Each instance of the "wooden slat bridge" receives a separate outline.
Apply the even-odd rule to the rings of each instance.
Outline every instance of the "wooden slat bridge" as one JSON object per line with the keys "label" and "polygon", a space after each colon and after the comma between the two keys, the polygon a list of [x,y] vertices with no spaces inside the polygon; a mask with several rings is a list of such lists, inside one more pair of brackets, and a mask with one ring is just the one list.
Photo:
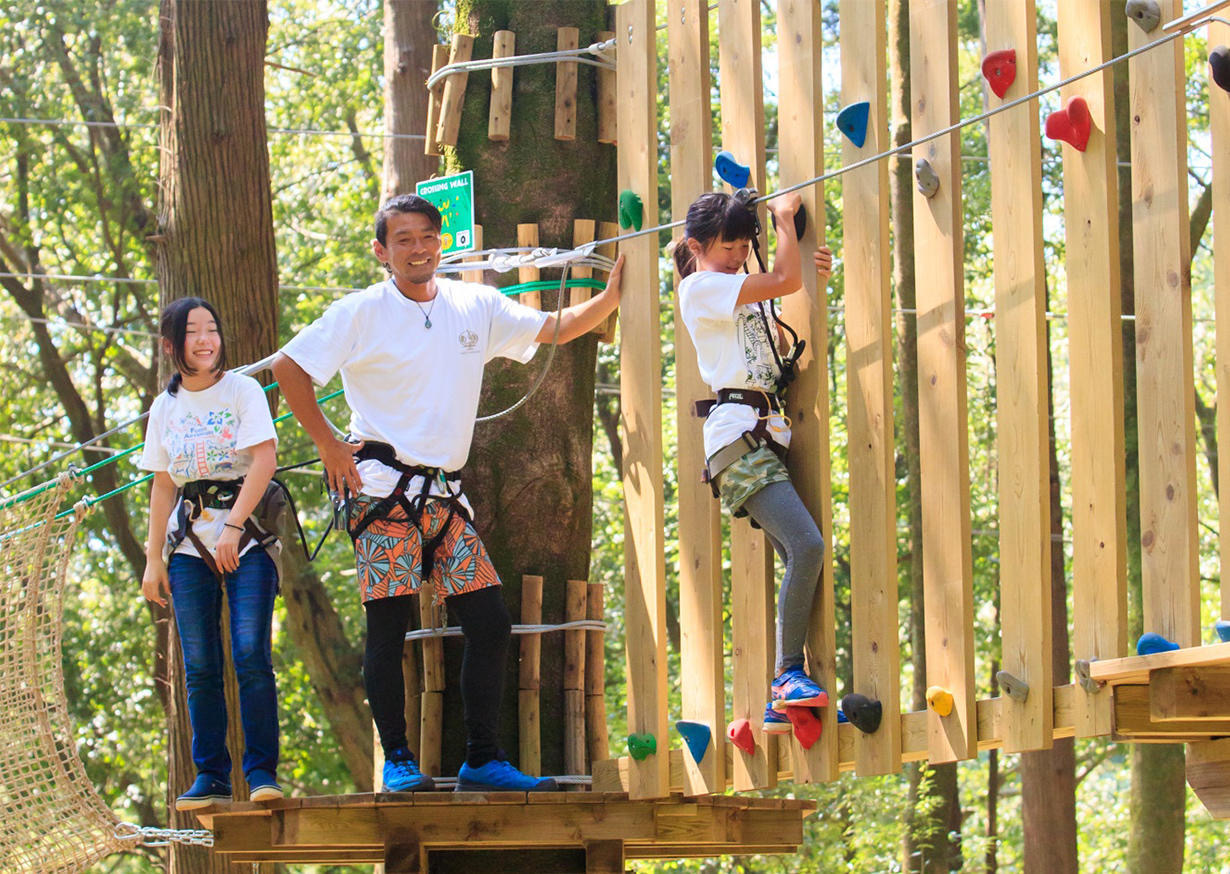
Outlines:
{"label": "wooden slat bridge", "polygon": [[198,815],[202,825],[215,833],[214,851],[234,863],[281,862],[285,863],[384,864],[387,874],[443,874],[455,870],[475,871],[488,856],[493,871],[574,874],[624,874],[626,860],[714,856],[735,853],[795,853],[803,838],[803,820],[817,809],[813,800],[717,796],[689,799],[676,795],[654,800],[631,800],[624,793],[439,793],[361,794],[288,799],[266,804],[240,802],[208,808]]}

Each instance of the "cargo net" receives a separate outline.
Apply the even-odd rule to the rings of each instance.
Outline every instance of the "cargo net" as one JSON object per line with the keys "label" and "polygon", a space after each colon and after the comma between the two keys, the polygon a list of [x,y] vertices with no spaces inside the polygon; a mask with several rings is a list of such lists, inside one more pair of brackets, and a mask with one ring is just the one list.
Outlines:
{"label": "cargo net", "polygon": [[74,479],[67,473],[50,485],[0,503],[0,872],[76,872],[106,856],[144,841],[139,829],[124,829],[97,794],[77,754],[66,701],[61,662],[63,596],[67,566],[83,508],[56,516]]}

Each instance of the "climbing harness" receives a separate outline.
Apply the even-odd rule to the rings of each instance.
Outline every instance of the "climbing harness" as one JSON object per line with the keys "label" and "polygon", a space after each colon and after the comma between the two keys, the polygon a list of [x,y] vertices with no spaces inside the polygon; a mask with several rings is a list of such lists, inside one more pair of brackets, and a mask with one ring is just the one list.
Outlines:
{"label": "climbing harness", "polygon": [[[168,536],[168,553],[172,553],[186,539],[190,541],[211,571],[221,579],[223,575],[210,551],[202,542],[193,529],[193,523],[199,519],[205,509],[229,509],[234,506],[244,482],[244,477],[232,480],[203,479],[186,482],[178,492],[175,528]],[[287,504],[287,489],[282,483],[271,479],[257,506],[243,522],[243,531],[237,548],[240,554],[253,542],[267,551],[277,539],[276,529],[281,515]]]}
{"label": "climbing harness", "polygon": [[[399,506],[404,510],[407,522],[419,530],[423,542],[421,554],[421,576],[424,581],[429,580],[434,566],[434,554],[446,535],[453,517],[459,515],[469,523],[470,516],[460,497],[460,489],[453,494],[447,484],[460,482],[460,471],[445,471],[441,468],[406,464],[397,459],[393,447],[385,443],[367,441],[355,454],[356,461],[374,460],[399,472],[400,477],[392,492],[369,507],[353,527],[347,527],[351,538],[356,544],[361,534],[375,521],[389,518],[392,511]],[[428,498],[448,504],[449,511],[436,534],[428,541],[422,523],[422,518]],[[407,491],[414,477],[422,477],[423,483],[416,495],[408,496]],[[438,482],[449,495],[430,495],[432,485]],[[350,517],[351,503],[347,495],[346,517]]]}

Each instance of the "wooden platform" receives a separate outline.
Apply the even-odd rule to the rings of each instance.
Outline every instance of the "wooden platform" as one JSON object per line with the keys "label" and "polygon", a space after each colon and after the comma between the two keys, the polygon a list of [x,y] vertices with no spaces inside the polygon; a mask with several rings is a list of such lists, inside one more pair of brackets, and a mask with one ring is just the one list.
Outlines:
{"label": "wooden platform", "polygon": [[[364,794],[286,799],[264,804],[246,802],[210,807],[197,813],[201,824],[215,833],[214,851],[237,863],[265,862],[359,864],[385,863],[388,874],[463,870],[490,856],[492,872],[553,871],[563,874],[621,874],[628,859],[707,857],[736,853],[795,853],[803,839],[803,820],[815,810],[815,801],[790,799],[716,796],[688,799],[676,795],[660,800],[632,801],[624,793],[438,793]],[[552,851],[552,868],[543,867],[544,851]]]}

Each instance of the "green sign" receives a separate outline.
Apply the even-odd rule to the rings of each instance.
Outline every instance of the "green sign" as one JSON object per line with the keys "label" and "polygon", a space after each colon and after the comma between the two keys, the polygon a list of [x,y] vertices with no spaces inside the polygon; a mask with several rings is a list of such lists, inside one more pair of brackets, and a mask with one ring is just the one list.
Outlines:
{"label": "green sign", "polygon": [[442,217],[442,256],[475,249],[474,223],[473,170],[454,175],[417,182],[416,193],[436,206]]}

